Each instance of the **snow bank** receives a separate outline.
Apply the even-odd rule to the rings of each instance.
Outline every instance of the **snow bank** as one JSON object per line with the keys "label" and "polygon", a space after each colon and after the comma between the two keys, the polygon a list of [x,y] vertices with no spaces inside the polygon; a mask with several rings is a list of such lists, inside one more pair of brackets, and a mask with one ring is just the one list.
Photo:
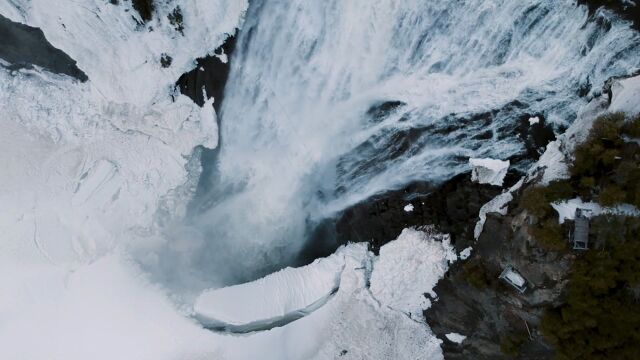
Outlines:
{"label": "snow bank", "polygon": [[311,264],[300,268],[287,268],[252,282],[203,292],[197,299],[194,306],[196,316],[203,323],[213,326],[226,325],[241,325],[280,317],[307,308],[321,299],[326,297],[338,289],[340,274],[344,266],[344,256],[339,252],[323,259],[318,259]]}
{"label": "snow bank", "polygon": [[482,184],[489,184],[498,186],[502,186],[504,178],[506,175],[511,162],[487,158],[470,158],[469,163],[472,168],[472,181]]}
{"label": "snow bank", "polygon": [[457,257],[450,243],[450,236],[436,233],[434,229],[426,229],[422,231],[411,229],[404,229],[398,239],[381,247],[379,258],[375,261],[371,279],[371,292],[381,304],[403,312],[414,318],[423,319],[422,311],[432,304],[424,295],[429,294],[435,298],[433,288],[439,280],[447,272],[449,262],[455,261]]}
{"label": "snow bank", "polygon": [[610,214],[630,216],[640,216],[640,210],[631,204],[622,204],[612,207],[605,207],[593,202],[584,202],[580,197],[573,199],[551,203],[551,205],[558,214],[558,220],[561,225],[566,220],[574,220],[576,210],[577,208],[591,210],[584,215],[591,217],[603,214]]}
{"label": "snow bank", "polygon": [[134,264],[118,255],[109,255],[74,271],[67,271],[61,267],[13,258],[4,253],[0,257],[0,292],[11,296],[0,296],[0,317],[2,321],[0,328],[0,358],[22,360],[54,359],[77,360],[83,359],[104,360],[161,360],[215,358],[216,348],[214,335],[203,330],[196,324],[180,314],[164,293],[147,282]]}

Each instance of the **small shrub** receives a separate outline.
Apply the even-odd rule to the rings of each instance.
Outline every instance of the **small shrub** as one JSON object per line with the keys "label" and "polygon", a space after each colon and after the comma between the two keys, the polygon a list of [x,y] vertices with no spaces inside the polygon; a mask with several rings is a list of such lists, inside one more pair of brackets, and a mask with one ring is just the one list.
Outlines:
{"label": "small shrub", "polygon": [[483,289],[488,287],[491,283],[491,278],[488,270],[483,262],[478,260],[474,260],[466,263],[463,266],[463,276],[466,281],[472,286],[478,289]]}
{"label": "small shrub", "polygon": [[500,345],[501,352],[508,356],[515,357],[519,355],[521,346],[526,342],[528,338],[525,333],[512,333],[501,338]]}
{"label": "small shrub", "polygon": [[530,214],[539,218],[545,217],[552,209],[546,197],[546,188],[542,186],[533,186],[527,188],[523,193],[520,200],[520,205]]}
{"label": "small shrub", "polygon": [[640,138],[640,115],[625,123],[622,127],[622,133],[627,136],[631,138]]}
{"label": "small shrub", "polygon": [[595,186],[596,186],[596,182],[594,177],[586,176],[585,177],[581,177],[578,184],[579,191],[581,196],[585,198],[589,198],[591,195]]}
{"label": "small shrub", "polygon": [[623,143],[621,136],[621,129],[624,122],[624,114],[620,113],[614,113],[601,116],[594,123],[587,141],[577,146],[575,150],[575,159],[571,167],[571,173],[574,177],[598,175],[608,173],[619,155],[619,148]]}
{"label": "small shrub", "polygon": [[590,134],[591,140],[601,140],[618,141],[619,136],[626,117],[624,113],[618,112],[603,115],[599,117],[594,121]]}
{"label": "small shrub", "polygon": [[549,203],[564,199],[567,199],[573,197],[574,191],[569,181],[563,180],[558,180],[550,182],[546,189],[545,195],[546,199]]}
{"label": "small shrub", "polygon": [[607,185],[601,192],[598,197],[598,200],[600,204],[607,207],[616,205],[624,202],[626,198],[626,193],[619,187],[615,185]]}
{"label": "small shrub", "polygon": [[566,249],[567,243],[562,227],[555,219],[550,218],[543,221],[537,226],[532,227],[530,233],[543,248],[553,251],[560,251]]}

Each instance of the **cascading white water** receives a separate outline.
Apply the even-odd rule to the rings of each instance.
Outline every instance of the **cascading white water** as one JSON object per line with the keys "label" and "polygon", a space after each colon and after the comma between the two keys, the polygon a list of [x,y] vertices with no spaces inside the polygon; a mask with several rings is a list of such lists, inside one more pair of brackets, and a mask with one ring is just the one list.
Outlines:
{"label": "cascading white water", "polygon": [[[639,36],[619,20],[587,21],[587,9],[571,1],[543,0],[394,1],[390,0],[254,1],[238,39],[221,114],[221,143],[210,195],[210,207],[198,216],[186,237],[200,238],[188,251],[190,277],[199,276],[216,286],[244,279],[287,262],[301,249],[310,226],[374,194],[416,180],[439,182],[465,170],[468,156],[507,158],[525,151],[514,130],[517,120],[513,111],[493,112],[489,119],[472,115],[511,107],[523,112],[544,114],[547,120],[560,128],[570,123],[589,97],[599,92],[608,77],[626,74],[640,64]],[[578,97],[578,89],[591,86],[588,96]],[[597,17],[612,18],[611,14],[600,12]]]}

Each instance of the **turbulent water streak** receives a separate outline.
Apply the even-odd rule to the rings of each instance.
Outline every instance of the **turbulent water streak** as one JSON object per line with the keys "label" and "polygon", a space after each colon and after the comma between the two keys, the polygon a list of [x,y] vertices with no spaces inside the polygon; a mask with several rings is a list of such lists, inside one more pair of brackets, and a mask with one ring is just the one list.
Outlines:
{"label": "turbulent water streak", "polygon": [[[570,123],[589,97],[599,92],[607,77],[626,74],[640,62],[639,39],[624,22],[603,19],[611,14],[599,13],[600,21],[587,21],[587,8],[576,6],[573,1],[542,0],[394,1],[389,0],[253,1],[235,51],[221,116],[221,148],[210,195],[211,206],[196,219],[197,236],[203,239],[190,255],[204,278],[214,274],[221,283],[235,282],[284,263],[299,251],[312,224],[378,192],[400,186],[416,179],[440,182],[466,169],[468,156],[508,158],[525,152],[515,132],[518,115],[539,113],[560,128]],[[589,94],[579,98],[579,90]]]}

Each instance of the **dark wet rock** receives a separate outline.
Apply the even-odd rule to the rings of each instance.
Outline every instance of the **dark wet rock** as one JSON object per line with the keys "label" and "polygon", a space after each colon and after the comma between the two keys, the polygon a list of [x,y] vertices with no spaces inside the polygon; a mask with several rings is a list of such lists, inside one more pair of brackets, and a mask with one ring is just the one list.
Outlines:
{"label": "dark wet rock", "polygon": [[[470,172],[459,175],[439,186],[435,186],[422,182],[413,183],[401,190],[391,191],[381,194],[352,207],[343,212],[336,222],[336,230],[337,242],[343,244],[350,241],[357,242],[364,241],[370,243],[373,250],[377,251],[379,247],[396,238],[404,228],[434,224],[441,231],[451,234],[455,246],[460,250],[470,245],[473,241],[473,231],[480,207],[501,192],[501,188],[488,185],[483,185],[471,182]],[[410,204],[414,207],[412,211],[405,211],[404,207]]]}
{"label": "dark wet rock", "polygon": [[165,53],[161,54],[160,62],[162,67],[165,68],[167,68],[171,66],[173,59],[172,57]]}
{"label": "dark wet rock", "polygon": [[391,100],[387,101],[382,101],[375,104],[368,109],[366,113],[369,119],[370,119],[374,122],[379,122],[387,118],[390,114],[406,104],[404,102],[396,100]]}
{"label": "dark wet rock", "polygon": [[54,73],[69,75],[83,82],[88,80],[87,75],[77,67],[76,62],[61,50],[54,47],[49,43],[41,29],[14,22],[0,15],[0,58],[11,64],[7,67],[12,70],[16,70],[22,68],[31,68],[35,65]]}
{"label": "dark wet rock", "polygon": [[151,20],[155,9],[154,0],[132,0],[132,5],[134,9],[138,12],[140,16],[143,21],[147,22]]}
{"label": "dark wet rock", "polygon": [[[528,228],[533,219],[520,209],[516,208],[507,215],[488,214],[484,229],[469,259],[455,263],[434,290],[439,297],[424,314],[432,330],[439,338],[444,340],[443,349],[446,359],[508,359],[513,357],[504,354],[505,349],[515,342],[519,345],[517,359],[548,359],[553,357],[553,349],[537,330],[546,307],[559,305],[573,257],[571,253],[548,252],[540,248],[529,234]],[[506,266],[514,266],[527,281],[528,288],[523,295],[497,277]],[[461,345],[447,341],[445,335],[453,332],[468,336]],[[478,270],[483,273],[478,282]]]}
{"label": "dark wet rock", "polygon": [[191,98],[194,102],[200,106],[204,105],[205,99],[203,89],[206,91],[207,99],[213,97],[214,99],[214,107],[218,113],[223,100],[224,90],[229,74],[231,57],[236,41],[234,36],[229,36],[223,45],[216,49],[215,54],[227,54],[227,63],[223,62],[219,56],[211,55],[197,59],[195,68],[181,76],[176,83],[181,93]]}
{"label": "dark wet rock", "polygon": [[[538,159],[544,152],[548,143],[555,140],[556,138],[553,128],[549,123],[548,125],[543,114],[525,114],[519,118],[519,124],[517,129],[520,139],[524,142],[528,158]],[[530,124],[529,119],[534,117],[538,117],[538,122],[534,124]]]}
{"label": "dark wet rock", "polygon": [[[592,18],[597,9],[603,7],[613,11],[623,18],[633,22],[633,26],[640,31],[640,6],[636,1],[634,5],[630,2],[621,0],[578,0],[578,4],[584,4],[588,6],[590,15]],[[603,21],[600,19],[596,19],[596,21]]]}

